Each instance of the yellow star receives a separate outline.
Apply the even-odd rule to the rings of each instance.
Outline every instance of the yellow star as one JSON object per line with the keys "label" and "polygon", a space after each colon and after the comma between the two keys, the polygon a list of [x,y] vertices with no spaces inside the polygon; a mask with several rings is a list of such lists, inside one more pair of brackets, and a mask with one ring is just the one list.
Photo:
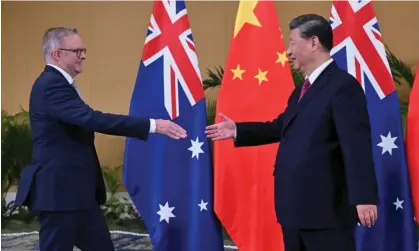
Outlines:
{"label": "yellow star", "polygon": [[278,58],[276,61],[276,63],[281,63],[283,67],[286,64],[284,63],[288,61],[288,59],[286,55],[286,51],[285,51],[282,53],[277,52]]}
{"label": "yellow star", "polygon": [[258,78],[259,85],[261,85],[263,81],[268,81],[267,77],[266,76],[268,72],[269,71],[262,71],[259,67],[258,72],[258,74],[254,76],[257,80]]}
{"label": "yellow star", "polygon": [[258,2],[259,1],[240,1],[237,14],[234,31],[234,37],[236,37],[238,33],[246,23],[261,27],[261,25],[255,14],[253,12]]}
{"label": "yellow star", "polygon": [[241,69],[239,63],[236,68],[237,69],[231,69],[232,73],[233,71],[234,77],[233,75],[233,80],[237,78],[240,78],[238,79],[242,80],[242,74],[246,71]]}

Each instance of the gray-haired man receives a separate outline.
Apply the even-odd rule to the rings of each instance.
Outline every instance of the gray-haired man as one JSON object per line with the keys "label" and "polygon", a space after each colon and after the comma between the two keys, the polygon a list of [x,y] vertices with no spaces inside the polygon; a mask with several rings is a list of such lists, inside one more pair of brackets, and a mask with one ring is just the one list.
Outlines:
{"label": "gray-haired man", "polygon": [[84,103],[74,82],[74,77],[82,72],[82,64],[86,57],[86,50],[76,29],[59,27],[48,29],[45,34],[43,41],[43,53],[47,65],[44,70],[36,80],[32,88],[29,107],[33,144],[33,162],[22,173],[16,200],[17,205],[25,205],[40,216],[40,251],[71,251],[75,245],[82,250],[107,251],[114,250],[107,225],[99,205],[106,201],[106,191],[100,166],[94,144],[94,132],[121,136],[134,137],[145,141],[150,133],[159,133],[175,139],[186,138],[186,131],[182,128],[170,121],[166,120],[143,118],[104,113],[94,110]]}

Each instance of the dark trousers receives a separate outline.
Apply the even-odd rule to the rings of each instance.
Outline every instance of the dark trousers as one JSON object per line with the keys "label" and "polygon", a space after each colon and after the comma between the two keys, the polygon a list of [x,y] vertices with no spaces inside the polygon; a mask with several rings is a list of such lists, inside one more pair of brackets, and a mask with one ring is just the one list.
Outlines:
{"label": "dark trousers", "polygon": [[325,229],[307,230],[287,228],[282,228],[283,232],[283,236],[285,248],[285,251],[355,251],[355,247],[354,228],[346,229]]}
{"label": "dark trousers", "polygon": [[62,212],[59,211],[55,212],[40,212],[39,216],[40,224],[40,231],[39,235],[40,251],[72,251],[75,246],[84,251],[114,251],[113,245],[104,215],[102,213],[99,206],[97,208],[93,209]]}

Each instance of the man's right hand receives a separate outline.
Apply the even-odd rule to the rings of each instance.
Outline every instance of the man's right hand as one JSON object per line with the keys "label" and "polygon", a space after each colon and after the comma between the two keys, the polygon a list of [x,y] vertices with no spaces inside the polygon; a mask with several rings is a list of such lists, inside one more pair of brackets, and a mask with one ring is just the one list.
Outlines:
{"label": "man's right hand", "polygon": [[186,138],[187,136],[186,130],[181,127],[175,123],[169,120],[157,119],[154,121],[156,122],[156,126],[155,133],[162,134],[174,139]]}
{"label": "man's right hand", "polygon": [[226,116],[220,113],[220,117],[224,120],[222,122],[208,126],[207,125],[205,133],[207,134],[207,137],[213,140],[221,140],[225,139],[234,138],[236,133],[236,126],[235,122]]}

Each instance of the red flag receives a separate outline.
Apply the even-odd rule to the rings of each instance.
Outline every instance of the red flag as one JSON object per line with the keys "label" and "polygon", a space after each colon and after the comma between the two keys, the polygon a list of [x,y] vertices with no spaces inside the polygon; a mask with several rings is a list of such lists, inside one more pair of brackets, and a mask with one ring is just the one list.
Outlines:
{"label": "red flag", "polygon": [[[222,113],[237,122],[248,121],[270,121],[274,119],[285,110],[288,98],[294,88],[292,77],[273,1],[240,1],[224,75],[217,101],[217,113]],[[256,147],[234,148],[232,140],[214,142],[215,211],[233,241],[241,251],[269,250],[282,251],[283,247],[282,233],[275,214],[274,197],[274,183],[273,170],[278,144],[274,144]],[[220,121],[218,117],[216,122]]]}
{"label": "red flag", "polygon": [[409,173],[412,195],[414,211],[414,215],[418,223],[419,221],[419,64],[416,71],[416,77],[410,94],[408,111],[406,123],[406,148]]}

